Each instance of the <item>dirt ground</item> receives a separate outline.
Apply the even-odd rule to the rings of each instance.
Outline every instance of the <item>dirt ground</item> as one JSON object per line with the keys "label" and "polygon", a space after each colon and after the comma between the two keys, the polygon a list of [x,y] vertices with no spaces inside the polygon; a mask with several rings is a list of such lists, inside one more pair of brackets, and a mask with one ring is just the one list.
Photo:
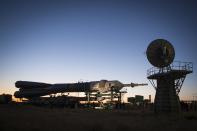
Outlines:
{"label": "dirt ground", "polygon": [[0,131],[8,131],[12,130],[17,131],[25,130],[32,131],[132,131],[130,130],[136,131],[140,131],[144,130],[149,131],[197,131],[197,112],[186,112],[174,115],[170,114],[156,115],[152,112],[148,111],[118,110],[101,110],[79,109],[53,108],[53,109],[41,107],[28,106],[20,105],[0,105]]}

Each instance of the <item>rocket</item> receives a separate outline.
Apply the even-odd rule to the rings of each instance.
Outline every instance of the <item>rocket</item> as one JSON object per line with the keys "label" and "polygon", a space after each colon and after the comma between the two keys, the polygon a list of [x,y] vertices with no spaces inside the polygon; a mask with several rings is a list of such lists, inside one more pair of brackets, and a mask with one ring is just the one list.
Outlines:
{"label": "rocket", "polygon": [[16,87],[19,88],[19,91],[15,91],[14,96],[17,98],[27,98],[38,97],[53,94],[57,93],[74,92],[97,92],[104,93],[112,90],[113,87],[113,90],[118,91],[122,89],[123,87],[127,87],[144,86],[149,84],[144,83],[140,84],[134,83],[127,84],[123,84],[117,80],[107,81],[109,80],[101,80],[99,81],[84,82],[72,83],[55,84],[43,83],[39,82],[23,81],[17,81],[15,84]]}

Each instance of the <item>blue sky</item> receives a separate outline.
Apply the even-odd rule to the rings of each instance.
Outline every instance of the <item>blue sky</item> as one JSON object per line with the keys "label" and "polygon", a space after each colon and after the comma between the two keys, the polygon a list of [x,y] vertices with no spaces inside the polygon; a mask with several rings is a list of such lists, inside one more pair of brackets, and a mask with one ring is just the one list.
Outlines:
{"label": "blue sky", "polygon": [[[195,13],[197,12],[197,4],[195,1],[179,0],[152,0],[148,1],[142,0],[131,1],[127,0],[111,0],[102,1],[96,0],[90,1],[86,0],[82,1],[73,0],[67,1],[55,1],[50,0],[36,1],[9,0],[0,2],[0,80],[0,93],[12,93],[17,90],[14,86],[15,81],[20,80],[36,81],[54,83],[76,82],[80,80],[88,81],[104,79],[111,80],[118,80],[125,83],[136,82],[140,83],[149,81],[146,77],[146,72],[148,68],[152,67],[148,62],[146,58],[145,52],[148,45],[152,40],[159,38],[163,38],[168,40],[174,45],[176,53],[175,60],[190,61],[194,63],[194,73],[187,77],[180,94],[181,98],[186,99],[190,99],[194,93],[197,93],[197,76],[195,63],[197,63],[197,45],[196,41],[197,29],[197,17]],[[154,95],[155,91],[149,82],[149,86],[130,89],[128,96],[132,96],[139,93],[147,98],[149,94]]]}

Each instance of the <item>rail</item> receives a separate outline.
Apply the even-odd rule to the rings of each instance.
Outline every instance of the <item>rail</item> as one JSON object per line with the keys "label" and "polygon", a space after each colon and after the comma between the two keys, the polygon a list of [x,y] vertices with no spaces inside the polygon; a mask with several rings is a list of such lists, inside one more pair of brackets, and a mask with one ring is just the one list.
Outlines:
{"label": "rail", "polygon": [[191,62],[187,62],[175,61],[167,67],[162,68],[154,67],[151,68],[147,70],[147,76],[151,76],[152,75],[161,73],[165,73],[169,72],[173,70],[188,71],[193,72],[193,63]]}

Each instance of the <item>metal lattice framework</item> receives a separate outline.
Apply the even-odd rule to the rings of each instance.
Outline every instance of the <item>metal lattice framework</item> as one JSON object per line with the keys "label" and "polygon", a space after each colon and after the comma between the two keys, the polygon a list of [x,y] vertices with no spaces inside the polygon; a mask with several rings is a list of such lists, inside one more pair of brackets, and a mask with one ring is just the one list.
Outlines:
{"label": "metal lattice framework", "polygon": [[153,67],[148,70],[147,71],[147,76],[150,82],[155,89],[157,89],[156,77],[158,78],[160,75],[162,78],[163,74],[169,74],[171,77],[176,78],[175,81],[174,85],[176,90],[176,92],[178,95],[180,91],[187,74],[192,73],[193,71],[193,63],[191,62],[184,62],[176,61],[174,62],[170,65],[167,67],[162,68],[154,67]]}

